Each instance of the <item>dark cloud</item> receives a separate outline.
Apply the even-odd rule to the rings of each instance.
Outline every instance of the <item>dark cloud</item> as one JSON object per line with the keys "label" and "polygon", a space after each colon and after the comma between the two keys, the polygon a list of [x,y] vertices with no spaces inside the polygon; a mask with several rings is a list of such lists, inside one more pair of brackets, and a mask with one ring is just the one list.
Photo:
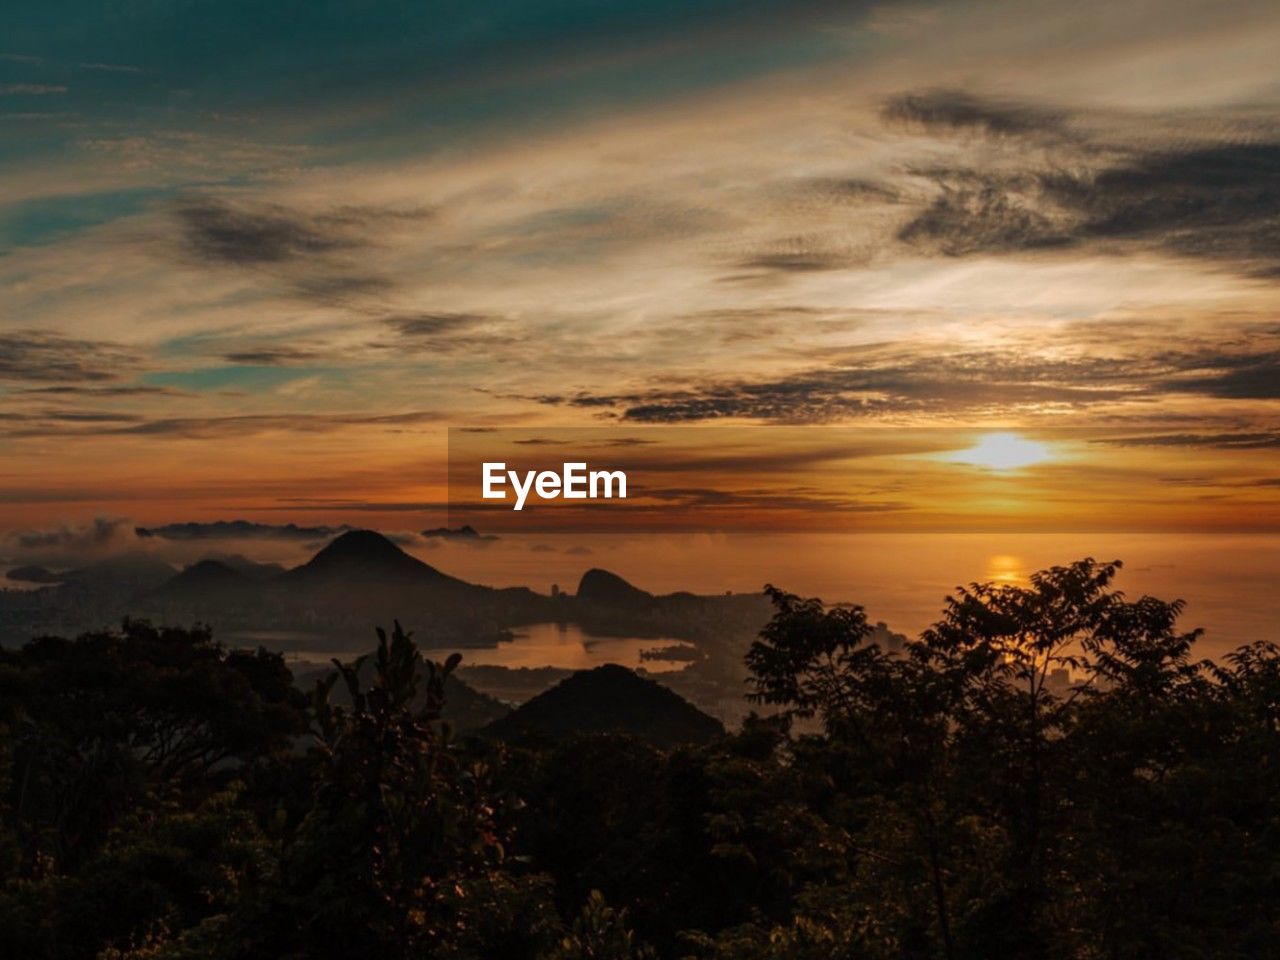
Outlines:
{"label": "dark cloud", "polygon": [[384,322],[402,336],[410,338],[433,337],[453,332],[482,323],[489,318],[483,314],[465,313],[428,313],[396,315],[385,318]]}
{"label": "dark cloud", "polygon": [[309,510],[318,510],[348,512],[352,511],[381,513],[386,512],[431,512],[447,510],[451,504],[444,501],[431,502],[423,501],[366,501],[343,499],[304,497],[281,497],[280,502],[303,507]]}
{"label": "dark cloud", "polygon": [[186,254],[203,263],[253,269],[275,278],[296,297],[330,305],[346,305],[352,300],[385,293],[395,286],[391,279],[368,265],[390,227],[399,222],[424,220],[433,215],[431,209],[401,209],[353,206],[332,208],[318,212],[306,212],[275,204],[225,201],[217,198],[202,198],[178,204],[174,209]]}
{"label": "dark cloud", "polygon": [[131,436],[180,437],[188,439],[218,439],[243,437],[275,432],[322,433],[349,427],[404,429],[439,421],[442,417],[435,412],[416,411],[390,414],[337,413],[331,414],[268,414],[213,417],[191,417],[147,419],[123,415],[107,417],[105,422],[93,426],[64,424],[43,416],[2,434],[12,438],[95,436]]}
{"label": "dark cloud", "polygon": [[939,193],[929,205],[899,230],[898,238],[911,245],[930,249],[948,256],[962,256],[984,253],[1004,253],[1064,246],[1080,239],[1074,233],[1081,228],[1080,219],[1057,204],[1044,177],[1034,174],[982,174],[964,170],[931,170],[922,172],[936,183]]}
{"label": "dark cloud", "polygon": [[933,129],[971,130],[990,135],[1012,135],[1023,136],[1036,133],[1062,133],[1068,116],[1063,111],[1016,102],[979,98],[959,90],[937,89],[900,95],[885,101],[881,115],[888,121],[921,125]]}
{"label": "dark cloud", "polygon": [[901,502],[857,500],[836,496],[809,488],[796,488],[789,490],[726,490],[692,487],[670,487],[672,488],[638,489],[636,495],[664,501],[664,510],[677,510],[685,508],[749,508],[753,510],[786,511],[818,511],[824,514],[837,513],[887,513],[910,509],[909,505]]}
{"label": "dark cloud", "polygon": [[346,525],[336,526],[299,526],[292,523],[282,524],[266,524],[243,520],[226,521],[173,523],[156,527],[139,527],[134,531],[139,538],[170,540],[174,541],[252,539],[310,541],[331,538],[355,528]]}
{"label": "dark cloud", "polygon": [[439,421],[439,415],[431,412],[410,412],[394,414],[270,414],[201,418],[180,418],[153,420],[116,431],[124,434],[162,436],[181,436],[191,438],[212,438],[235,437],[275,431],[309,433],[324,432],[343,427],[389,427],[412,426]]}
{"label": "dark cloud", "polygon": [[900,193],[889,184],[860,178],[812,177],[791,182],[781,191],[784,197],[791,201],[793,206],[798,202],[809,200],[822,204],[835,204],[846,203],[858,205],[877,202],[895,202],[902,198]]}
{"label": "dark cloud", "polygon": [[420,535],[427,540],[437,540],[468,545],[483,546],[501,539],[497,535],[480,533],[468,523],[456,528],[441,527],[423,530]]}
{"label": "dark cloud", "polygon": [[229,363],[244,365],[269,366],[286,366],[315,361],[319,355],[314,351],[292,348],[264,348],[260,349],[225,353],[222,358]]}
{"label": "dark cloud", "polygon": [[851,257],[847,254],[830,251],[814,251],[762,253],[736,262],[739,269],[792,273],[816,272],[846,268],[851,264]]}
{"label": "dark cloud", "polygon": [[0,379],[43,382],[76,381],[108,381],[118,379],[123,371],[136,367],[138,359],[134,353],[119,345],[103,341],[75,339],[32,330],[0,334]]}
{"label": "dark cloud", "polygon": [[1280,448],[1280,432],[1224,432],[1220,433],[1188,433],[1139,435],[1117,438],[1107,438],[1094,441],[1100,443],[1121,446],[1169,447],[1191,447],[1227,449],[1265,449]]}
{"label": "dark cloud", "polygon": [[1163,386],[1170,391],[1198,393],[1226,399],[1280,399],[1280,350],[1249,354],[1219,356],[1207,362],[1193,374],[1165,381]]}
{"label": "dark cloud", "polygon": [[510,319],[500,315],[471,312],[425,311],[393,314],[377,318],[393,334],[390,338],[375,341],[370,345],[375,348],[400,352],[467,352],[482,353],[492,358],[502,355],[510,348],[520,346],[521,339]]}
{"label": "dark cloud", "polygon": [[[1025,159],[1043,155],[1019,143],[1016,155],[1007,151],[981,169],[958,165],[914,170],[937,188],[933,199],[899,229],[899,239],[912,246],[951,256],[1029,251],[1086,244],[1147,247],[1171,254],[1221,262],[1249,275],[1280,276],[1280,143],[1256,132],[1250,140],[1151,148],[1078,139],[1051,154],[1057,166]],[[912,120],[934,128],[969,129],[1010,138],[1034,138],[1048,132],[1061,132],[1067,119],[1061,112],[1025,105],[982,100],[955,91],[901,96],[884,106],[887,118]]]}
{"label": "dark cloud", "polygon": [[16,392],[24,395],[60,397],[126,397],[149,396],[191,396],[186,392],[172,387],[144,385],[111,385],[101,386],[57,385],[51,386],[25,388]]}
{"label": "dark cloud", "polygon": [[[935,357],[898,358],[841,364],[763,381],[723,382],[679,391],[653,391],[609,398],[625,420],[672,423],[727,418],[740,418],[787,422],[823,422],[888,412],[954,410],[978,411],[1012,406],[1053,404],[1083,406],[1121,399],[1132,394],[1123,382],[1121,364],[1106,360],[1051,361],[994,351]],[[606,398],[594,397],[591,402],[598,404]],[[583,405],[577,397],[566,402]]]}
{"label": "dark cloud", "polygon": [[208,260],[240,265],[276,263],[352,247],[356,242],[344,232],[345,224],[302,215],[274,204],[255,208],[239,208],[220,201],[207,200],[185,204],[176,211],[188,246],[193,253]]}
{"label": "dark cloud", "polygon": [[1021,407],[1039,410],[1047,406],[1077,408],[1154,398],[1172,393],[1192,393],[1224,399],[1269,399],[1277,396],[1280,351],[1268,347],[1224,349],[1207,342],[1176,352],[1140,352],[1142,345],[1131,356],[1061,355],[1028,349],[1005,348],[923,356],[902,345],[886,345],[825,366],[765,380],[729,380],[608,395],[578,393],[540,396],[542,403],[589,408],[610,408],[623,420],[652,423],[681,423],[731,418],[786,422],[826,422],[887,413],[988,413]]}

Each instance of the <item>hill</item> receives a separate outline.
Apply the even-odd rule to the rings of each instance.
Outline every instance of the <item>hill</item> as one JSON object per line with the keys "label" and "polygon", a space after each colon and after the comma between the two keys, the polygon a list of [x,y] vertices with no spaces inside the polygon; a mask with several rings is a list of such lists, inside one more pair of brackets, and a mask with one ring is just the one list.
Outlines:
{"label": "hill", "polygon": [[383,535],[371,530],[356,530],[339,535],[306,563],[274,578],[274,584],[282,588],[301,589],[332,586],[395,585],[435,586],[445,584],[469,587],[465,582],[449,576],[406,553]]}
{"label": "hill", "polygon": [[632,585],[621,576],[599,568],[592,568],[584,573],[579,583],[576,597],[581,603],[598,604],[613,607],[646,607],[652,604],[655,599],[653,595]]}
{"label": "hill", "polygon": [[484,732],[498,739],[517,740],[528,737],[565,738],[586,734],[607,733],[629,734],[659,747],[705,743],[723,734],[723,726],[667,688],[618,665],[607,664],[588,671],[577,672],[487,727]]}
{"label": "hill", "polygon": [[252,598],[258,588],[257,580],[219,560],[205,559],[189,566],[152,592],[149,597],[159,602],[210,603],[242,602]]}

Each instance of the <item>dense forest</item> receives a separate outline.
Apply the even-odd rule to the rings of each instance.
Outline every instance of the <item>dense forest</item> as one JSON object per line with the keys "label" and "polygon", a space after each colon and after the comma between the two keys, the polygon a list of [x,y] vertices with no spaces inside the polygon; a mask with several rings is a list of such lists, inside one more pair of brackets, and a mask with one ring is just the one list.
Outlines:
{"label": "dense forest", "polygon": [[757,715],[735,732],[663,747],[622,733],[525,739],[456,733],[445,718],[448,682],[459,660],[425,662],[411,636],[396,624],[363,663],[342,663],[304,694],[277,653],[223,649],[207,630],[162,628],[139,622],[73,639],[46,637],[0,654],[0,952],[14,958],[542,958],[757,960],[1071,958],[1254,958],[1280,955],[1280,648],[1259,642],[1212,663],[1195,658],[1198,632],[1180,627],[1181,602],[1126,598],[1113,584],[1119,565],[1086,560],[1036,573],[1026,585],[975,584],[950,596],[936,624],[900,650],[881,649],[862,610],[766,589],[776,612],[745,656]]}

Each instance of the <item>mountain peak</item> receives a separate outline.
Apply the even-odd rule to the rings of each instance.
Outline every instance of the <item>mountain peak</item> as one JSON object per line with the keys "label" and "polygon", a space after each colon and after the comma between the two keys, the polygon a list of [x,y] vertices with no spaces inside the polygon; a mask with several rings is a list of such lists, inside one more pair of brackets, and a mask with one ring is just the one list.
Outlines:
{"label": "mountain peak", "polygon": [[365,561],[389,560],[396,562],[403,558],[411,558],[388,538],[374,530],[361,529],[345,532],[334,539],[315,555],[312,562],[327,559],[357,558]]}
{"label": "mountain peak", "polygon": [[373,530],[354,530],[339,535],[304,564],[277,578],[277,583],[309,583],[317,586],[337,582],[348,585],[361,584],[429,584],[454,580],[433,567],[408,554],[385,536]]}
{"label": "mountain peak", "polygon": [[240,597],[254,587],[254,581],[248,576],[217,559],[204,559],[190,565],[157,588],[152,595],[155,599],[195,601],[225,600],[231,597]]}
{"label": "mountain peak", "polygon": [[488,733],[503,739],[519,739],[529,735],[555,738],[604,733],[627,734],[663,748],[685,743],[704,743],[724,733],[722,725],[668,688],[619,665],[607,664],[591,670],[579,671],[489,726]]}
{"label": "mountain peak", "polygon": [[634,586],[617,574],[598,568],[592,568],[584,573],[579,583],[577,594],[578,599],[613,606],[632,606],[651,603],[653,595]]}

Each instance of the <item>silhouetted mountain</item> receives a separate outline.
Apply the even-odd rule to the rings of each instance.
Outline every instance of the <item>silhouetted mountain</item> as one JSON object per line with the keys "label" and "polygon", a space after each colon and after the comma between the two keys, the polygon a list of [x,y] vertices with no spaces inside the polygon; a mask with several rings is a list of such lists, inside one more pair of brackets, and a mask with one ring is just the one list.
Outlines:
{"label": "silhouetted mountain", "polygon": [[494,697],[476,690],[455,675],[450,675],[445,682],[445,703],[442,717],[459,733],[476,732],[511,713],[511,708]]}
{"label": "silhouetted mountain", "polygon": [[594,733],[625,733],[664,748],[685,743],[704,743],[724,734],[723,725],[667,688],[618,665],[609,664],[576,673],[487,727],[485,733],[501,739],[516,740],[528,737],[564,738]]}
{"label": "silhouetted mountain", "polygon": [[6,574],[6,578],[13,581],[44,584],[62,583],[65,575],[55,573],[42,566],[34,565],[25,565],[10,569]]}
{"label": "silhouetted mountain", "polygon": [[134,595],[149,592],[168,580],[174,575],[174,567],[147,554],[133,553],[109,558],[68,572],[61,578],[65,587],[73,585],[99,592],[117,592],[123,595]]}
{"label": "silhouetted mountain", "polygon": [[308,626],[332,630],[345,622],[351,626],[393,613],[439,645],[473,646],[505,638],[508,626],[550,619],[554,602],[526,588],[494,588],[472,584],[446,574],[408,554],[378,532],[365,530],[343,533],[306,563],[265,583],[271,602],[306,614]]}
{"label": "silhouetted mountain", "polygon": [[257,581],[220,560],[206,559],[193,564],[163,584],[150,595],[152,599],[162,602],[206,603],[219,604],[248,601],[254,597],[259,588]]}
{"label": "silhouetted mountain", "polygon": [[407,554],[383,535],[371,530],[358,530],[342,534],[317,553],[310,561],[279,576],[274,582],[278,586],[291,588],[339,585],[347,586],[374,585],[381,587],[398,584],[427,585],[453,584],[463,588],[471,586]]}
{"label": "silhouetted mountain", "polygon": [[273,578],[285,572],[286,568],[278,563],[262,563],[254,561],[241,554],[231,554],[213,553],[203,559],[219,561],[234,570],[245,575],[251,579],[261,581]]}
{"label": "silhouetted mountain", "polygon": [[654,601],[654,595],[635,587],[620,576],[599,568],[592,568],[585,573],[580,580],[576,596],[582,602],[595,603],[616,607],[625,607],[648,606]]}

